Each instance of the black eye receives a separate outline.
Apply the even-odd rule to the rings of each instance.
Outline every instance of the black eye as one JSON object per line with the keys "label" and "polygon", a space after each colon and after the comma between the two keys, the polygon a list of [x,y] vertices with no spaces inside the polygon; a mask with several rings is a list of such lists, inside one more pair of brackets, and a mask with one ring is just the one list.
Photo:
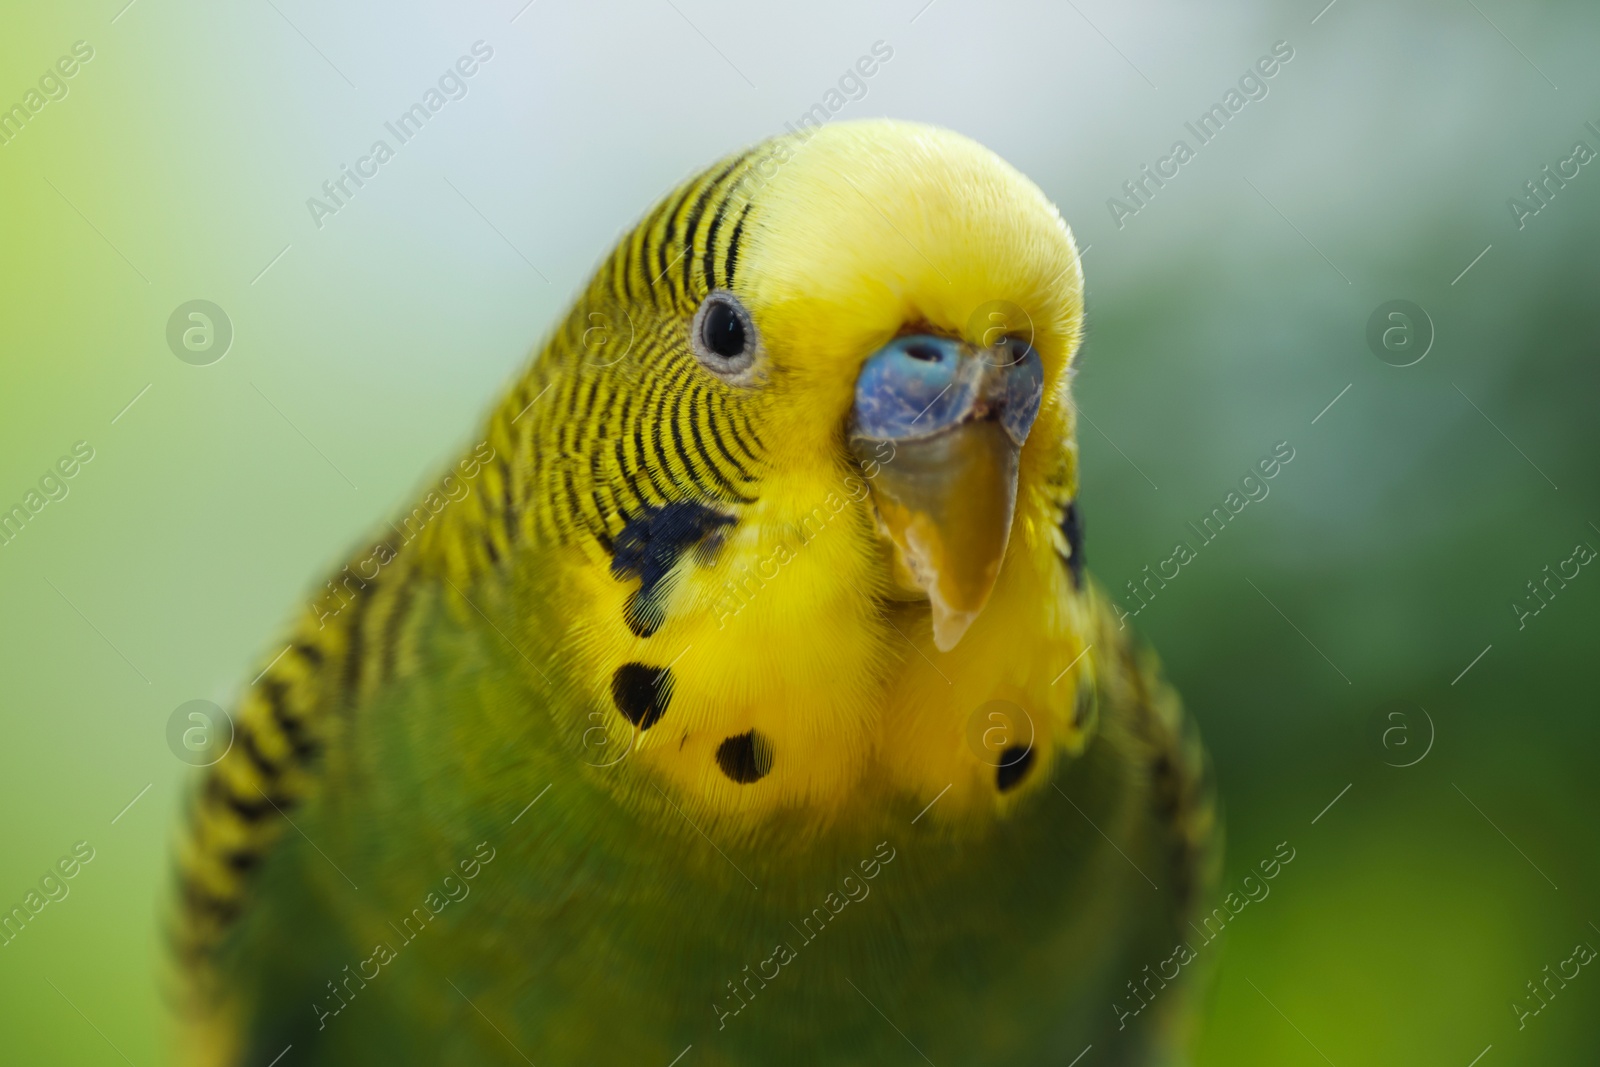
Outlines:
{"label": "black eye", "polygon": [[730,384],[751,385],[750,374],[760,348],[759,334],[750,316],[734,294],[719,289],[708,295],[696,313],[690,328],[691,347],[700,363],[709,371]]}
{"label": "black eye", "polygon": [[702,329],[703,338],[706,346],[709,350],[724,358],[735,358],[743,353],[746,343],[746,335],[743,323],[732,307],[724,303],[718,302],[708,308]]}

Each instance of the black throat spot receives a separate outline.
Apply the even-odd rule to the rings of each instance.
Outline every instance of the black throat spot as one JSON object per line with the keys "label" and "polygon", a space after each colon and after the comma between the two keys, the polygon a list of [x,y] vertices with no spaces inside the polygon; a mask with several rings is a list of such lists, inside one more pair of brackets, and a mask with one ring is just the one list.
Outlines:
{"label": "black throat spot", "polygon": [[1075,499],[1065,507],[1060,524],[1060,528],[1067,542],[1069,550],[1064,558],[1075,589],[1081,589],[1083,582],[1083,571],[1085,563],[1084,550],[1084,525]]}
{"label": "black throat spot", "polygon": [[996,770],[996,783],[998,790],[1002,793],[1008,792],[1022,781],[1031,766],[1034,756],[1032,745],[1025,748],[1020,746],[1007,747],[1002,753],[1001,760]]}
{"label": "black throat spot", "polygon": [[612,693],[614,702],[620,713],[641,730],[647,730],[660,720],[670,703],[674,686],[674,680],[670,667],[653,667],[639,663],[625,663],[614,672],[612,680]]}
{"label": "black throat spot", "polygon": [[724,774],[733,781],[742,784],[749,784],[764,778],[772,768],[774,755],[771,743],[767,737],[758,731],[752,730],[745,733],[726,738],[719,746],[716,753],[716,759]]}
{"label": "black throat spot", "polygon": [[637,637],[650,637],[662,623],[667,577],[686,551],[702,544],[712,547],[722,534],[722,528],[736,522],[733,517],[699,503],[684,501],[647,509],[628,521],[613,541],[611,573],[620,579],[632,577],[640,579],[640,587],[630,595],[624,609],[624,621]]}

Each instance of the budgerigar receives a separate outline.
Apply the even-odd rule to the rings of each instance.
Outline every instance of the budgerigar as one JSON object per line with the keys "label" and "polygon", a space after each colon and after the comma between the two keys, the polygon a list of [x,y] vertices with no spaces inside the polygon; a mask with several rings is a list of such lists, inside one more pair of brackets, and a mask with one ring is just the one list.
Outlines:
{"label": "budgerigar", "polygon": [[1215,865],[1217,828],[1202,750],[1174,695],[1086,575],[1070,372],[1083,326],[1081,263],[1070,230],[1039,188],[981,145],[936,127],[873,120],[808,128],[728,157],[668,194],[609,256],[460,457],[320,589],[282,654],[240,698],[232,746],[196,791],[180,857],[173,937],[183,976],[184,1046],[191,1063],[253,1067],[337,1064],[736,1065],[1009,1065],[1136,1064],[1183,1062],[1195,972],[1176,950]]}

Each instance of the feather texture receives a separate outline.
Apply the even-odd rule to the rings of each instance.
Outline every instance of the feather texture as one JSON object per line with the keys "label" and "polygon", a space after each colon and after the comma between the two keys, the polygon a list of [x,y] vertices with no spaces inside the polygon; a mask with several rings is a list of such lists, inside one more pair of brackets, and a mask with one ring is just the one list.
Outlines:
{"label": "feather texture", "polygon": [[[911,1044],[938,1062],[1038,1063],[1096,1044],[1109,1062],[1162,1062],[1182,1046],[1183,996],[1166,993],[1153,1016],[1128,1026],[1110,1005],[1147,962],[1168,956],[1207,886],[1218,840],[1202,748],[1175,698],[1085,577],[1069,372],[1082,330],[1082,274],[1070,231],[1036,187],[989,152],[957,135],[908,123],[845,123],[768,142],[717,163],[664,198],[607,258],[451,474],[338,573],[237,708],[235,744],[196,790],[180,855],[173,941],[186,978],[190,1052],[202,1064],[262,1063],[291,1043],[299,1063],[666,1063],[692,1043],[697,1064],[912,1062]],[[989,604],[954,650],[934,648],[927,601],[901,595],[873,512],[872,479],[844,447],[854,380],[865,357],[901,332],[934,332],[979,343],[993,302],[1021,311],[1044,368],[1045,398],[1021,458],[1013,533]],[[698,308],[717,292],[742,300],[759,346],[750,374],[736,381],[706,372],[689,336]]]}

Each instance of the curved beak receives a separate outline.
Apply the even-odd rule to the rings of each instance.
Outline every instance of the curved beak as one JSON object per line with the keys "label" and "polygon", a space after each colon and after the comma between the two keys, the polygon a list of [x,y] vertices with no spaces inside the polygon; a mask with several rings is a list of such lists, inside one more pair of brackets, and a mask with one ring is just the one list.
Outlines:
{"label": "curved beak", "polygon": [[1014,513],[1020,452],[1037,414],[1042,393],[1043,367],[1034,349],[1012,338],[984,350],[933,334],[900,337],[868,359],[858,378],[849,441],[872,486],[880,529],[894,546],[897,580],[905,592],[926,595],[931,605],[934,642],[940,652],[953,649],[987,603],[1002,565]]}

